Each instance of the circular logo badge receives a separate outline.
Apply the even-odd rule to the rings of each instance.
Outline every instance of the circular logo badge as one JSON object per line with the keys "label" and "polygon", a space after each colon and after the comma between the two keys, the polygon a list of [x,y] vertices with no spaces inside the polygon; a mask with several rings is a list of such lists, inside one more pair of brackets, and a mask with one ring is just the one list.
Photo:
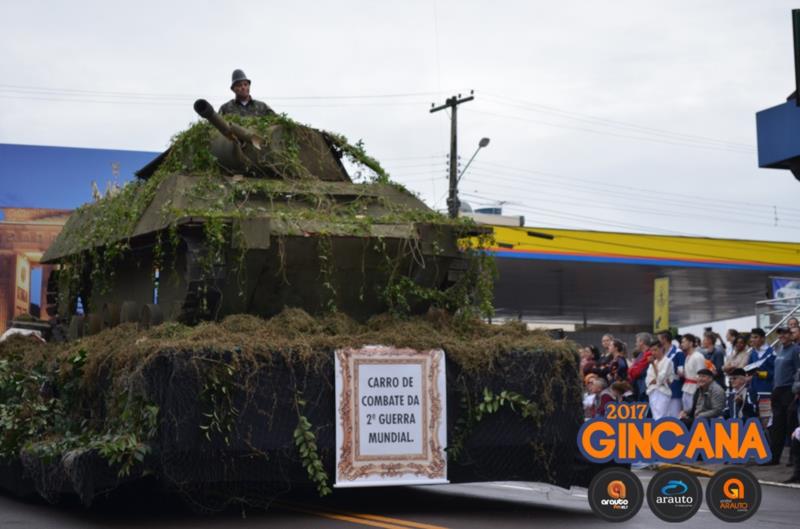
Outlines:
{"label": "circular logo badge", "polygon": [[655,474],[648,485],[647,492],[647,501],[652,512],[661,519],[668,522],[682,522],[692,517],[700,508],[702,501],[702,489],[699,480],[687,471],[680,469],[666,469]]}
{"label": "circular logo badge", "polygon": [[719,471],[711,478],[706,489],[706,502],[711,512],[720,519],[726,522],[741,522],[751,517],[757,510],[761,501],[761,489],[757,479],[748,471],[742,468],[731,467]]}
{"label": "circular logo badge", "polygon": [[640,481],[630,470],[622,467],[614,467],[603,470],[592,479],[588,491],[588,498],[592,511],[606,521],[619,522],[629,520],[639,511],[644,501],[644,491]]}

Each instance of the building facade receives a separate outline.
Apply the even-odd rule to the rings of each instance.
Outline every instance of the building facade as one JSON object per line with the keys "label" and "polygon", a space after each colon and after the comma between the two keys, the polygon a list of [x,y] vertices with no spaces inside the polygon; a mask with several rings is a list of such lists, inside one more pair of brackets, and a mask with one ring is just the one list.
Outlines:
{"label": "building facade", "polygon": [[[47,282],[54,267],[41,264],[42,255],[62,229],[71,211],[67,210],[7,207],[0,209],[2,216],[0,220],[0,334],[7,329],[10,321],[23,314],[31,314],[47,320],[55,316],[54,307],[48,307],[47,296]],[[37,299],[31,299],[35,292]]]}

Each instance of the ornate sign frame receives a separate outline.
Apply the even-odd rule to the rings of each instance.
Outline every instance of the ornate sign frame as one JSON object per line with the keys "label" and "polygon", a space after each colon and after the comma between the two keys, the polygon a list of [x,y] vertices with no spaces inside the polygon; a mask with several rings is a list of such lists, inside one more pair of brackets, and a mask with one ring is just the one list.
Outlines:
{"label": "ornate sign frame", "polygon": [[[440,349],[421,351],[376,345],[359,348],[340,349],[335,352],[337,448],[336,487],[432,483],[446,483],[446,405],[444,352]],[[362,454],[360,445],[359,394],[359,369],[365,365],[377,365],[386,366],[386,372],[391,374],[393,365],[419,365],[422,373],[421,402],[422,429],[421,453],[389,453],[382,455],[372,455]]]}

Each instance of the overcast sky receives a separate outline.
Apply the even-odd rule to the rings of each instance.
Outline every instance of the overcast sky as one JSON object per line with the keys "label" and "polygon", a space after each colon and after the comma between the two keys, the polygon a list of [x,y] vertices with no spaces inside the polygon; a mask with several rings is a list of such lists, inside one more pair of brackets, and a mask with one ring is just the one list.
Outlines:
{"label": "overcast sky", "polygon": [[0,143],[162,151],[172,135],[195,120],[191,102],[204,96],[217,106],[232,96],[229,90],[231,70],[242,67],[252,80],[252,96],[305,123],[362,140],[394,177],[419,193],[429,204],[443,208],[447,185],[448,115],[428,112],[431,103],[475,89],[475,100],[459,107],[459,146],[463,164],[472,155],[481,136],[492,138],[462,179],[462,198],[474,206],[505,202],[505,212],[525,215],[528,225],[800,241],[800,184],[786,171],[757,169],[755,111],[782,103],[794,87],[790,2],[781,0],[537,1],[506,2],[425,0],[388,3],[371,1],[107,2],[0,2]]}

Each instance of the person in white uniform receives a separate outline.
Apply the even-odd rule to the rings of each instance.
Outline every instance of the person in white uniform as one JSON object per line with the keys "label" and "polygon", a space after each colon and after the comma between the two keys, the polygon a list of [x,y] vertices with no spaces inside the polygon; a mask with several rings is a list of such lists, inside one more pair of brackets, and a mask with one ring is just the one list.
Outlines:
{"label": "person in white uniform", "polygon": [[657,341],[651,346],[652,356],[647,371],[645,381],[650,408],[653,419],[659,420],[667,414],[672,395],[672,391],[670,385],[675,376],[674,367],[671,360],[665,356],[665,351]]}
{"label": "person in white uniform", "polygon": [[697,349],[698,340],[693,334],[685,334],[681,341],[681,348],[685,355],[684,376],[684,383],[682,387],[682,407],[684,411],[688,412],[692,409],[694,393],[697,391],[697,374],[699,370],[706,367],[704,355]]}

